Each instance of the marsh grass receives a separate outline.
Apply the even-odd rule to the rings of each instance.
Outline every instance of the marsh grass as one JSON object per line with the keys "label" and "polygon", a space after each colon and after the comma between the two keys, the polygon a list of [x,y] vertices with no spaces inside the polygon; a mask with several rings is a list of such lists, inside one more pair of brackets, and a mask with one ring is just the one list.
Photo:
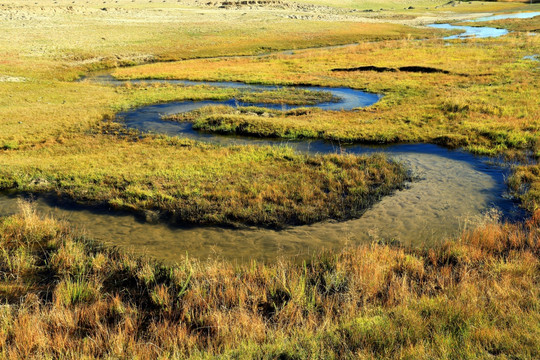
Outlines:
{"label": "marsh grass", "polygon": [[[343,175],[347,180],[354,170],[340,170],[331,175],[323,175],[325,166],[336,161],[326,158],[318,166],[282,149],[220,149],[187,141],[162,138],[119,136],[124,130],[101,131],[101,121],[117,112],[154,103],[171,101],[239,98],[250,101],[287,102],[317,102],[322,98],[281,89],[272,93],[242,94],[230,89],[147,85],[111,87],[87,82],[64,82],[57,79],[73,79],[88,69],[120,65],[125,61],[139,62],[221,55],[260,53],[275,49],[336,44],[361,40],[406,39],[362,44],[353,48],[301,51],[293,55],[279,54],[261,58],[227,58],[156,64],[120,70],[115,74],[122,78],[146,77],[210,79],[282,84],[300,83],[361,88],[386,95],[378,105],[355,112],[297,112],[268,117],[245,113],[213,115],[213,130],[284,137],[310,137],[355,142],[376,142],[421,141],[461,147],[483,154],[530,150],[536,144],[538,83],[531,64],[511,60],[538,46],[537,40],[530,37],[504,38],[504,52],[496,41],[469,41],[466,48],[458,44],[448,47],[441,41],[411,42],[411,38],[427,35],[426,31],[390,24],[316,23],[283,21],[267,27],[246,21],[240,29],[227,17],[215,23],[202,23],[188,30],[167,25],[167,32],[151,21],[156,16],[168,16],[176,12],[157,14],[151,9],[140,10],[148,19],[134,21],[135,12],[89,10],[93,17],[59,8],[56,16],[37,7],[33,10],[43,17],[43,23],[36,23],[21,41],[12,41],[24,5],[5,10],[15,19],[2,24],[2,48],[6,56],[0,67],[1,72],[29,79],[21,83],[0,83],[0,187],[35,193],[49,191],[91,204],[101,203],[142,213],[153,219],[163,217],[198,223],[254,223],[268,225],[282,223],[308,223],[327,218],[343,219],[347,208],[357,215],[362,207],[399,185],[403,177],[399,171],[376,180],[386,185],[372,192],[372,181],[353,195],[335,179]],[[452,74],[339,74],[330,70],[361,63],[398,67],[414,64],[444,69]],[[343,193],[362,206],[348,206],[321,211],[329,199]],[[58,21],[67,16],[73,18],[73,30],[58,40]],[[299,207],[291,213],[279,205],[280,193]],[[293,186],[290,191],[281,189],[314,176],[304,186]],[[286,163],[283,177],[276,176],[280,162]],[[196,126],[211,130],[201,117]],[[192,210],[179,212],[178,201]],[[221,34],[210,31],[219,25],[224,27]],[[35,40],[45,38],[39,52]],[[159,42],[149,41],[156,33],[160,33]],[[375,164],[385,169],[390,168],[376,159]],[[112,20],[125,19],[122,27]],[[321,190],[323,200],[314,200]],[[134,23],[143,27],[133,32]],[[181,12],[180,21],[190,12]],[[237,210],[243,207],[250,209],[243,213]],[[390,178],[397,183],[388,187]],[[294,174],[293,166],[302,169]]]}
{"label": "marsh grass", "polygon": [[[357,158],[342,156],[312,158],[295,154],[289,149],[228,148],[199,144],[192,141],[156,136],[145,136],[127,131],[119,125],[102,120],[114,118],[114,112],[158,102],[207,99],[224,100],[236,96],[240,99],[267,102],[329,101],[330,94],[283,90],[247,94],[235,90],[201,86],[184,86],[145,84],[110,87],[88,83],[64,84],[53,83],[47,90],[40,82],[20,85],[16,92],[6,93],[1,111],[6,117],[1,126],[0,144],[4,144],[0,156],[0,189],[11,189],[32,193],[50,192],[90,205],[104,205],[135,212],[150,221],[162,219],[176,223],[278,226],[312,223],[326,219],[345,219],[358,216],[381,197],[401,187],[407,176],[402,167],[381,158]],[[86,96],[92,96],[92,101],[86,101]]]}
{"label": "marsh grass", "polygon": [[[538,158],[538,130],[540,87],[539,73],[535,62],[522,60],[523,56],[540,52],[538,37],[514,34],[499,39],[473,39],[464,41],[382,42],[361,45],[341,49],[304,51],[291,56],[278,55],[263,59],[231,59],[216,61],[203,60],[151,65],[116,71],[116,75],[122,78],[153,77],[160,78],[187,78],[193,80],[229,80],[233,78],[247,82],[290,84],[307,83],[323,86],[347,86],[385,95],[376,105],[350,112],[332,112],[312,109],[284,112],[259,109],[205,108],[193,113],[167,117],[172,120],[193,122],[195,129],[212,132],[284,138],[309,138],[366,143],[426,142],[467,149],[476,154],[494,156],[502,155],[523,160],[530,154]],[[527,208],[533,211],[539,200],[537,167],[523,165],[512,181],[512,186]],[[449,74],[417,74],[401,72],[335,72],[331,69],[370,66],[394,68],[411,65],[431,67],[446,70]],[[527,25],[530,19],[517,22]]]}
{"label": "marsh grass", "polygon": [[[380,198],[400,188],[409,177],[403,166],[380,155],[368,156],[356,156],[343,154],[311,156],[301,155],[286,147],[224,147],[203,144],[187,140],[125,132],[122,127],[112,124],[96,128],[97,133],[88,140],[48,146],[40,150],[31,149],[5,153],[2,158],[5,169],[0,176],[0,188],[32,193],[52,192],[90,205],[105,204],[114,208],[132,211],[148,217],[158,218],[180,224],[199,224],[258,225],[272,227],[312,223],[328,219],[344,220],[358,216]],[[41,164],[38,168],[33,165],[36,160]],[[113,143],[115,151],[109,151]]]}
{"label": "marsh grass", "polygon": [[[20,214],[0,220],[0,240],[5,253],[0,262],[3,305],[0,309],[0,347],[3,357],[14,358],[83,356],[90,358],[114,357],[151,359],[156,358],[299,358],[462,358],[500,356],[535,358],[539,356],[537,344],[540,340],[539,268],[540,260],[539,217],[537,213],[526,224],[503,224],[490,217],[476,229],[463,234],[461,238],[431,250],[403,248],[376,244],[346,249],[339,253],[322,253],[306,262],[281,261],[275,264],[256,263],[237,265],[217,260],[202,262],[186,258],[175,266],[167,266],[89,241],[75,234],[63,223],[39,216],[25,203]],[[26,253],[33,265],[22,273],[10,266],[21,253]],[[49,261],[67,256],[66,249],[75,249],[75,261]],[[25,295],[19,299],[17,290],[26,287]]]}
{"label": "marsh grass", "polygon": [[[219,147],[159,136],[142,136],[101,120],[123,110],[152,103],[186,99],[217,99],[232,95],[225,90],[150,86],[114,88],[85,82],[67,83],[89,70],[156,61],[214,56],[258,54],[274,50],[340,44],[370,40],[401,39],[343,49],[314,50],[255,59],[200,60],[175,64],[161,64],[118,71],[117,76],[230,80],[284,85],[298,83],[359,88],[387,94],[379,105],[353,113],[291,112],[264,118],[258,109],[232,116],[234,121],[260,122],[253,132],[265,127],[283,137],[280,127],[291,127],[295,132],[360,141],[433,141],[494,155],[509,150],[538,152],[538,73],[532,63],[519,60],[538,49],[538,38],[518,35],[495,40],[472,40],[447,46],[442,41],[410,42],[412,38],[431,36],[435,31],[397,25],[283,20],[249,13],[240,26],[237,18],[221,14],[169,11],[170,5],[114,7],[94,4],[91,11],[81,14],[60,6],[35,6],[30,19],[20,12],[26,5],[15,4],[0,22],[1,74],[28,80],[20,83],[0,83],[0,187],[35,193],[49,191],[90,203],[100,202],[137,211],[175,211],[182,221],[271,224],[315,221],[327,217],[346,218],[399,184],[405,176],[402,167],[381,157],[299,156],[286,149]],[[308,358],[539,358],[539,215],[537,210],[525,224],[503,224],[492,219],[458,239],[433,249],[409,249],[376,243],[335,253],[323,253],[300,265],[289,259],[272,264],[237,265],[219,260],[204,262],[187,259],[172,267],[97,244],[73,232],[64,223],[38,216],[31,206],[23,205],[20,214],[0,219],[0,358]],[[398,66],[422,65],[445,69],[452,74],[337,74],[331,69],[360,65]],[[538,207],[540,177],[537,165],[519,168],[510,182],[533,212]],[[518,8],[523,4],[475,3],[450,9],[465,12]],[[421,12],[414,11],[399,17],[409,19]]]}

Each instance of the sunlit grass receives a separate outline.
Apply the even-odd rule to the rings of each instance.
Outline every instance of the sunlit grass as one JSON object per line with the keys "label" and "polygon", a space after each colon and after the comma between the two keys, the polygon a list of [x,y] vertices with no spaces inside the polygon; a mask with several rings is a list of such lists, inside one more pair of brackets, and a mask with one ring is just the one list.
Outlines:
{"label": "sunlit grass", "polygon": [[[227,99],[234,96],[257,102],[262,97],[273,102],[319,100],[305,93],[280,91],[253,96],[230,89],[152,85],[110,87],[89,82],[68,82],[91,70],[153,62],[217,56],[262,54],[270,51],[362,42],[357,46],[340,49],[299,51],[262,58],[235,58],[163,63],[118,70],[116,76],[227,80],[263,83],[347,86],[386,95],[377,105],[353,112],[326,112],[314,109],[285,112],[249,109],[212,108],[180,118],[206,130],[291,138],[307,137],[362,142],[434,142],[483,154],[540,155],[538,128],[539,73],[534,62],[521,60],[524,55],[540,54],[538,38],[518,35],[492,40],[414,42],[415,38],[441,36],[433,30],[394,24],[287,19],[280,11],[235,11],[193,7],[195,3],[125,1],[88,4],[84,13],[78,12],[82,6],[62,0],[57,4],[10,4],[0,15],[0,59],[0,188],[34,193],[53,192],[90,204],[101,204],[134,211],[153,221],[161,217],[186,222],[277,226],[358,216],[369,204],[400,186],[407,177],[403,167],[382,157],[325,156],[307,157],[283,148],[221,147],[180,139],[131,133],[110,121],[116,112],[148,104],[178,100]],[[300,265],[289,259],[271,264],[238,265],[220,261],[201,262],[187,258],[174,266],[166,266],[88,241],[54,219],[42,218],[26,203],[18,215],[0,218],[0,357],[5,358],[283,358],[539,358],[539,237],[540,170],[536,164],[517,168],[508,182],[533,217],[522,224],[503,224],[492,218],[459,238],[432,249],[409,249],[374,243],[336,253],[324,253]],[[537,9],[521,3],[475,2],[435,7],[443,2],[385,0],[368,2],[305,0],[310,3],[355,8],[400,7],[399,13],[386,11],[376,15],[392,21],[411,20],[423,15]],[[451,74],[335,72],[331,69],[366,65],[400,67],[420,64],[445,70]],[[503,24],[515,30],[530,30],[535,21]]]}
{"label": "sunlit grass", "polygon": [[367,207],[384,195],[400,187],[408,177],[402,167],[379,156],[365,157],[334,155],[312,157],[295,154],[290,148],[252,147],[221,147],[165,137],[126,138],[96,134],[91,137],[75,137],[62,143],[41,148],[6,152],[2,156],[3,169],[0,179],[0,188],[32,192],[54,192],[88,204],[106,204],[115,208],[131,210],[147,216],[147,211],[156,213],[154,217],[181,223],[231,224],[253,224],[278,227],[286,225],[311,223],[330,218],[341,220],[359,216]]}
{"label": "sunlit grass", "polygon": [[[538,284],[539,259],[538,214],[524,225],[502,224],[490,217],[477,229],[462,235],[460,239],[430,250],[400,248],[375,244],[345,250],[337,254],[323,253],[302,264],[285,261],[266,265],[255,263],[237,266],[221,261],[200,262],[186,258],[175,266],[165,266],[90,242],[76,235],[63,224],[49,219],[41,219],[25,204],[23,214],[0,219],[0,241],[6,255],[0,258],[1,284],[12,284],[3,288],[9,301],[0,308],[0,350],[3,357],[64,357],[73,354],[90,358],[117,357],[142,358],[193,358],[222,357],[263,359],[286,358],[310,359],[317,358],[486,358],[495,355],[502,357],[537,358],[540,335],[539,289]],[[24,252],[34,266],[22,273],[9,266]],[[27,288],[24,298],[18,298],[17,286]]]}

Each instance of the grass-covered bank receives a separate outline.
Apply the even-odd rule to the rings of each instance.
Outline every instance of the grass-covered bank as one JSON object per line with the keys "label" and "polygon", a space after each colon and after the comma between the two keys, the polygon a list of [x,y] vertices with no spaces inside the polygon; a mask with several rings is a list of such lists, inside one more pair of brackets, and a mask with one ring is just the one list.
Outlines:
{"label": "grass-covered bank", "polygon": [[235,98],[240,101],[293,104],[304,104],[335,101],[331,93],[279,88],[258,92],[229,88],[221,88],[203,85],[197,86],[188,86],[168,84],[155,84],[145,83],[133,84],[127,83],[123,86],[109,86],[88,81],[71,83],[47,81],[35,81],[18,83],[0,83],[0,151],[5,150],[29,149],[67,142],[72,136],[91,135],[92,128],[101,123],[104,118],[113,118],[115,113],[151,104],[189,100],[193,101],[210,100],[222,101]]}
{"label": "grass-covered bank", "polygon": [[[527,32],[540,32],[540,15],[532,18],[524,20],[525,19],[511,19],[499,20],[480,22],[464,22],[458,23],[459,25],[472,26],[484,26],[498,28],[502,28],[506,29],[510,31]],[[540,10],[540,6],[537,10]]]}
{"label": "grass-covered bank", "polygon": [[0,188],[32,193],[51,192],[88,204],[105,204],[115,208],[133,211],[153,220],[160,219],[180,224],[247,224],[274,227],[312,223],[328,219],[343,220],[358,217],[364,210],[382,197],[403,186],[409,175],[402,166],[381,156],[326,155],[316,156],[301,155],[286,147],[224,147],[175,138],[127,134],[115,124],[100,126],[92,136],[75,136],[68,141],[36,149],[4,151],[1,159]]}
{"label": "grass-covered bank", "polygon": [[[120,78],[185,78],[193,80],[227,81],[233,79],[248,82],[276,84],[310,84],[324,86],[344,86],[384,94],[383,98],[375,105],[355,111],[324,111],[315,108],[282,112],[262,109],[204,108],[192,113],[168,117],[169,120],[193,122],[196,129],[213,132],[284,138],[312,138],[357,143],[425,142],[466,149],[476,154],[493,156],[504,155],[521,159],[540,156],[539,123],[540,74],[537,61],[527,60],[524,56],[540,53],[539,37],[517,33],[494,39],[474,39],[453,41],[391,42],[370,43],[338,49],[298,52],[294,55],[277,55],[262,59],[228,59],[187,61],[164,64],[155,64],[118,70],[114,73]],[[523,201],[524,206],[533,212],[540,200],[538,168],[533,165],[520,167],[509,183]],[[400,71],[396,69],[412,66],[439,69],[438,73]],[[538,19],[521,19],[514,22],[525,28]],[[335,71],[356,68],[360,71]]]}
{"label": "grass-covered bank", "polygon": [[51,192],[90,205],[102,204],[135,212],[152,221],[161,220],[187,224],[251,224],[280,227],[288,225],[312,223],[326,219],[346,219],[359,216],[366,208],[384,196],[401,187],[407,176],[403,168],[380,157],[355,159],[345,156],[311,158],[298,155],[287,149],[228,148],[201,144],[173,138],[146,136],[125,132],[117,123],[103,122],[103,118],[113,118],[115,112],[159,102],[190,100],[225,100],[235,97],[242,101],[283,102],[287,103],[333,101],[331,94],[282,89],[252,93],[239,90],[201,86],[142,84],[113,87],[86,82],[76,83],[40,82],[13,84],[0,84],[0,115],[0,190],[15,190],[31,193]]}
{"label": "grass-covered bank", "polygon": [[492,357],[530,359],[539,357],[540,329],[540,219],[537,212],[526,224],[513,225],[487,220],[482,226],[443,246],[429,250],[414,250],[374,244],[345,250],[338,254],[323,254],[302,265],[286,261],[271,265],[253,264],[237,266],[219,261],[207,262],[186,259],[177,265],[168,267],[93,243],[78,236],[63,224],[51,219],[42,219],[25,203],[19,215],[0,219],[0,295],[4,302],[0,309],[0,354],[5,358],[228,358],[308,359],[321,358],[487,358]]}

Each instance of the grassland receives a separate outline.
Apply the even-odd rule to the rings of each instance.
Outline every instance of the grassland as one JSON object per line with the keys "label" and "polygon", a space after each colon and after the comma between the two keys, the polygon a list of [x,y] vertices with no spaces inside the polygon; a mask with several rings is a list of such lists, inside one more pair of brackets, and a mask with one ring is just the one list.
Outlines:
{"label": "grassland", "polygon": [[[141,2],[107,3],[95,3],[83,6],[75,5],[68,1],[46,6],[21,3],[3,4],[0,14],[2,21],[0,37],[0,74],[35,79],[71,80],[84,74],[89,70],[156,61],[165,61],[218,56],[263,54],[271,51],[352,43],[356,42],[413,37],[418,38],[433,36],[437,31],[357,17],[325,21],[304,20],[300,22],[286,17],[289,12],[263,10],[259,12],[228,11],[212,8],[195,7],[193,2],[149,4]],[[64,31],[67,23],[70,31]]]}
{"label": "grassland", "polygon": [[[240,111],[231,108],[205,109],[175,118],[181,121],[191,120],[199,130],[225,133],[290,138],[317,138],[350,142],[386,143],[405,142],[423,142],[436,143],[451,147],[461,147],[482,155],[504,155],[521,158],[528,154],[538,157],[540,153],[538,132],[540,81],[537,61],[523,60],[524,55],[540,53],[540,43],[537,37],[517,33],[498,39],[479,39],[446,43],[438,40],[418,42],[397,41],[372,43],[331,50],[307,50],[291,55],[277,55],[258,59],[242,58],[186,61],[163,64],[153,64],[117,70],[114,75],[122,79],[141,78],[208,80],[214,81],[235,79],[247,82],[274,84],[311,84],[323,86],[346,86],[386,95],[374,106],[353,112],[331,112],[312,109],[285,112],[248,110]],[[523,200],[526,207],[533,210],[539,201],[537,167],[531,165],[520,168],[520,175],[513,178],[512,187]],[[359,71],[331,71],[335,69],[375,66],[394,68],[411,65],[437,68],[449,73],[427,73]],[[525,24],[531,20],[519,20]]]}
{"label": "grassland", "polygon": [[[207,87],[151,86],[119,87],[115,89],[82,83],[78,90],[87,89],[100,98],[96,103],[82,103],[81,90],[59,98],[56,93],[31,84],[22,83],[18,93],[11,93],[10,103],[15,96],[28,97],[34,87],[43,98],[36,97],[37,103],[45,103],[44,107],[36,106],[39,115],[31,111],[4,123],[3,146],[1,160],[0,189],[33,193],[51,192],[87,204],[105,204],[116,208],[133,211],[154,220],[160,218],[178,223],[251,224],[270,226],[310,223],[330,218],[343,219],[358,216],[364,209],[382,196],[401,186],[408,177],[401,166],[379,157],[359,158],[338,155],[314,158],[294,154],[290,149],[258,148],[226,148],[177,139],[126,132],[118,125],[103,122],[103,117],[112,116],[112,112],[103,106],[108,99],[117,111],[149,103],[189,99],[224,99],[238,95],[238,91]],[[247,95],[277,100],[287,97],[287,101],[294,101],[294,95],[305,98],[306,93],[290,93],[282,91]],[[7,109],[14,112],[24,111],[26,102],[17,101]],[[73,124],[73,118],[91,117],[85,123]]]}
{"label": "grassland", "polygon": [[470,13],[490,11],[518,10],[524,7],[525,1],[520,0],[516,1],[448,1],[426,0],[413,1],[411,0],[370,0],[366,1],[344,0],[338,2],[331,0],[299,0],[296,2],[314,5],[321,5],[329,7],[339,7],[348,9],[369,10],[377,11],[382,9],[388,11],[393,14],[398,13],[417,13],[422,14],[426,10],[444,12],[451,11],[455,13]]}
{"label": "grassland", "polygon": [[303,264],[295,264],[287,261],[269,265],[255,263],[239,266],[221,262],[202,263],[188,259],[170,268],[146,259],[138,259],[118,250],[102,247],[74,234],[64,224],[37,216],[26,203],[18,216],[0,219],[0,291],[4,304],[0,309],[0,355],[5,358],[194,358],[293,359],[336,358],[445,358],[460,359],[493,357],[533,359],[539,357],[540,327],[539,278],[540,246],[538,213],[524,225],[500,224],[491,219],[478,228],[439,248],[428,250],[410,250],[377,244],[348,249],[338,254],[322,254]]}
{"label": "grassland", "polygon": [[[224,10],[187,3],[98,2],[84,6],[61,1],[56,4],[3,4],[0,14],[0,188],[32,193],[53,192],[89,204],[102,204],[137,211],[152,221],[161,217],[186,222],[278,226],[358,216],[366,206],[401,185],[407,176],[402,166],[379,156],[361,157],[338,155],[307,157],[285,148],[221,147],[175,138],[130,132],[110,120],[120,111],[152,103],[251,96],[229,89],[164,85],[108,86],[87,81],[71,82],[90,70],[154,62],[191,59],[183,62],[158,63],[115,70],[116,77],[246,81],[256,83],[346,86],[386,95],[376,106],[352,112],[325,112],[314,109],[285,112],[249,109],[212,108],[176,118],[206,130],[280,137],[337,139],[352,142],[433,142],[489,155],[514,155],[521,159],[539,157],[539,65],[521,57],[540,52],[539,38],[517,34],[498,39],[444,43],[440,40],[409,41],[421,37],[435,37],[435,31],[405,26],[472,12],[537,8],[518,3],[471,3],[436,8],[408,10],[378,13],[371,17],[337,11],[323,15],[299,10],[292,15],[307,17],[301,21],[290,19],[291,9]],[[509,184],[532,214],[525,223],[507,224],[489,218],[480,226],[433,249],[414,249],[378,243],[322,254],[300,265],[293,260],[238,265],[223,261],[202,262],[188,257],[171,267],[92,242],[56,220],[41,217],[26,203],[18,215],[0,218],[0,358],[261,358],[302,359],[325,358],[539,358],[540,315],[540,165],[517,166]],[[331,71],[367,65],[396,67],[418,65],[445,69],[449,74],[433,73]],[[200,59],[206,57],[261,54],[273,50],[357,43],[363,44],[346,48],[310,50],[252,58],[244,57]],[[259,95],[272,102],[319,101],[310,94],[284,91]],[[403,2],[382,0],[361,6],[396,7]],[[349,3],[317,0],[308,2],[345,9]],[[524,21],[514,28],[528,29]]]}
{"label": "grassland", "polygon": [[223,147],[200,144],[185,140],[149,136],[141,139],[139,135],[114,137],[115,129],[107,129],[107,134],[96,134],[90,138],[74,138],[67,143],[49,146],[36,150],[5,152],[2,157],[4,167],[0,181],[1,188],[33,193],[50,192],[91,205],[106,205],[125,210],[131,210],[155,221],[160,218],[181,224],[248,224],[277,227],[311,223],[331,218],[342,220],[358,216],[373,202],[399,188],[408,177],[403,167],[382,157],[358,157],[342,155],[310,157],[296,154],[289,148]]}
{"label": "grassland", "polygon": [[[260,54],[273,50],[331,45],[353,42],[401,38],[429,37],[437,33],[433,30],[379,22],[359,23],[350,20],[297,22],[285,17],[283,13],[267,10],[246,13],[196,7],[193,2],[152,5],[125,2],[114,6],[98,4],[83,6],[62,3],[46,6],[18,3],[2,6],[0,81],[0,170],[0,188],[35,193],[52,191],[84,203],[110,205],[176,221],[200,223],[279,225],[311,222],[333,217],[340,219],[358,215],[360,210],[396,187],[404,180],[403,170],[394,164],[374,157],[365,175],[354,174],[347,157],[332,157],[310,160],[281,149],[224,149],[193,143],[148,136],[142,141],[127,140],[102,127],[101,121],[119,111],[148,104],[178,100],[225,99],[234,96],[251,102],[263,97],[266,102],[314,102],[322,100],[320,95],[288,91],[259,94],[240,94],[234,90],[199,87],[162,86],[128,86],[115,88],[86,81],[72,82],[90,70],[148,62],[217,56]],[[350,190],[355,201],[337,211],[330,210],[333,206],[323,200],[332,192],[338,199]],[[341,175],[353,181],[363,178],[361,186],[342,187]],[[276,176],[285,159],[290,159],[288,175]],[[295,211],[283,211],[292,209],[279,193],[286,194],[297,204]],[[214,160],[197,165],[191,160],[203,157]],[[313,183],[312,178],[317,172],[321,175],[319,185]],[[322,170],[334,167],[337,172],[330,176]],[[211,191],[219,184],[223,185],[223,193]],[[226,162],[229,152],[237,153],[236,158]],[[149,160],[149,154],[159,157],[160,161]],[[70,32],[62,31],[69,22]],[[191,211],[184,207],[188,203],[192,204]],[[300,171],[293,171],[293,166],[300,166]],[[147,183],[152,178],[155,185]]]}

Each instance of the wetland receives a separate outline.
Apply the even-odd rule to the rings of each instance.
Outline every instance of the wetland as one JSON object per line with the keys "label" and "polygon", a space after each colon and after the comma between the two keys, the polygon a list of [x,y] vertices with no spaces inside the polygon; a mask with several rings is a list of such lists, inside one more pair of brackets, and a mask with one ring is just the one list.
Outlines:
{"label": "wetland", "polygon": [[0,298],[0,358],[299,358],[487,358],[492,356],[530,358],[539,357],[540,170],[539,165],[540,74],[537,61],[539,5],[510,2],[373,1],[364,3],[326,0],[202,3],[196,0],[73,4],[60,2],[0,6]]}

